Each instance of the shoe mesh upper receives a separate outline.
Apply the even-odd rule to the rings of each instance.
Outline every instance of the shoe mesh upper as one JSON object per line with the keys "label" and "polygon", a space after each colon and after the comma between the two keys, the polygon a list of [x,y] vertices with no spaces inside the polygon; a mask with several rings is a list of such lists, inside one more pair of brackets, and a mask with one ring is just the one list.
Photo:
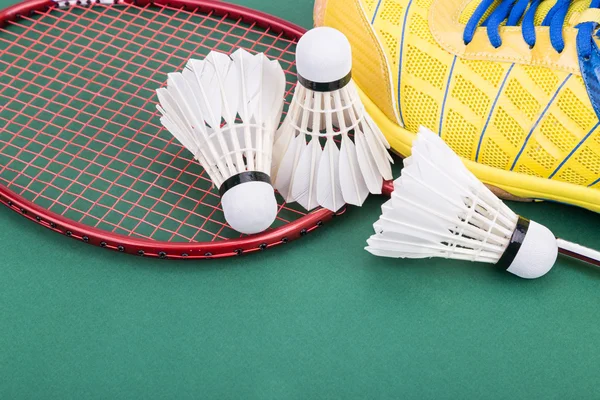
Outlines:
{"label": "shoe mesh upper", "polygon": [[[363,0],[363,7],[386,54],[392,69],[393,86],[399,95],[398,108],[406,129],[416,132],[421,125],[441,134],[445,140],[460,156],[494,167],[581,185],[594,185],[599,176],[600,166],[600,132],[597,118],[580,75],[541,66],[482,60],[469,60],[454,56],[438,45],[429,28],[429,11],[434,0],[387,0],[375,1]],[[461,21],[473,13],[476,5],[463,11]],[[547,4],[537,14],[546,13]],[[363,86],[370,84],[358,81]]]}

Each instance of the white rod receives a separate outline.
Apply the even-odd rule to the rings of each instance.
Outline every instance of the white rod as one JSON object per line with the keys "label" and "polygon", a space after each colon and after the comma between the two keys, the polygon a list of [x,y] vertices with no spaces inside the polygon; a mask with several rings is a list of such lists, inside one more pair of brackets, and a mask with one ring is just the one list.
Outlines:
{"label": "white rod", "polygon": [[600,267],[600,252],[562,239],[557,239],[557,243],[559,248],[559,252],[562,254]]}

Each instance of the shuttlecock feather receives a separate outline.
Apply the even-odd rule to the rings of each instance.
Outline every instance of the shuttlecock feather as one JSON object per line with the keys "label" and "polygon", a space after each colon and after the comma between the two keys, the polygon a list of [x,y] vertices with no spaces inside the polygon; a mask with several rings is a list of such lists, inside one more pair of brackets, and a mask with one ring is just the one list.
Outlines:
{"label": "shuttlecock feather", "polygon": [[458,156],[433,132],[422,127],[414,143],[411,157],[407,158],[401,177],[395,181],[392,197],[382,208],[382,216],[374,225],[375,234],[369,239],[366,249],[374,255],[399,258],[425,258],[438,257],[504,265],[509,272],[525,278],[537,278],[547,273],[555,263],[558,252],[557,240],[548,229],[541,225],[521,218],[499,199],[466,168]]}
{"label": "shuttlecock feather", "polygon": [[302,37],[297,46],[297,65],[299,80],[286,118],[276,135],[274,151],[273,174],[276,188],[288,202],[296,201],[309,211],[320,206],[336,212],[345,204],[362,205],[369,193],[380,194],[384,180],[392,179],[391,165],[392,159],[388,152],[389,144],[362,104],[355,83],[351,78],[352,54],[349,42],[342,33],[332,28],[315,28]]}
{"label": "shuttlecock feather", "polygon": [[197,159],[220,191],[225,218],[232,227],[242,233],[251,234],[266,230],[276,218],[277,204],[270,178],[274,135],[282,115],[285,86],[285,75],[278,62],[269,60],[264,54],[253,55],[240,48],[230,56],[213,51],[203,60],[190,59],[182,73],[169,73],[166,87],[156,90],[160,103],[157,107],[162,115],[161,122]]}

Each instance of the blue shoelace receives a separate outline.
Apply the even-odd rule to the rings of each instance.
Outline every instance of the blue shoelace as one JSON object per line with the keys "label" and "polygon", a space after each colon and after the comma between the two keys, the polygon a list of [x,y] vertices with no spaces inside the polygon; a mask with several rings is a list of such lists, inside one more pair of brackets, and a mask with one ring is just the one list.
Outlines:
{"label": "blue shoelace", "polygon": [[[487,34],[492,45],[497,48],[503,44],[499,32],[501,24],[506,22],[506,26],[521,26],[523,38],[528,45],[533,48],[536,42],[535,15],[540,5],[545,0],[504,0],[489,16],[485,21],[481,22],[482,18],[494,3],[494,0],[482,0],[467,24],[463,36],[465,44],[469,44],[473,39],[476,29],[481,26],[487,27]],[[574,0],[558,0],[545,17],[541,25],[549,27],[551,43],[555,50],[559,53],[563,51],[565,46],[563,34],[563,30],[568,12]],[[577,45],[579,56],[588,60],[595,46],[593,37],[598,23],[590,22],[585,22],[575,26],[578,30]],[[600,0],[592,0],[589,8],[600,8]],[[600,33],[596,35],[600,37]]]}

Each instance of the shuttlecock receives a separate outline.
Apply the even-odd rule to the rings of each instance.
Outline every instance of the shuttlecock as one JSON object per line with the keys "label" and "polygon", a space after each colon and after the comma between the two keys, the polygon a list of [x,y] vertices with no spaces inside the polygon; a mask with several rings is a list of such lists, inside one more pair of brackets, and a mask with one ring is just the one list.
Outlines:
{"label": "shuttlecock", "polygon": [[400,178],[394,182],[394,192],[391,199],[382,206],[383,214],[374,225],[375,233],[369,240],[366,250],[377,256],[401,258],[423,258],[438,257],[496,264],[500,264],[510,272],[522,278],[534,279],[543,276],[553,267],[558,255],[557,239],[546,227],[518,216],[498,198],[466,168],[458,156],[437,135],[422,127],[413,145],[412,156],[405,160],[405,167]]}
{"label": "shuttlecock", "polygon": [[[297,45],[296,58],[299,81],[286,118],[276,135],[274,151],[273,176],[276,188],[288,202],[296,201],[309,211],[320,205],[332,211],[337,211],[345,204],[361,206],[369,193],[381,194],[384,179],[392,179],[391,163],[392,159],[387,150],[389,145],[379,128],[365,110],[351,76],[352,64],[352,53],[349,41],[342,33],[332,28],[324,27],[311,30],[302,37]],[[349,135],[354,132],[354,141]]]}
{"label": "shuttlecock", "polygon": [[225,218],[232,228],[244,234],[259,233],[269,228],[275,219],[278,207],[270,177],[274,135],[281,119],[286,81],[284,73],[278,62],[269,60],[264,54],[253,55],[240,48],[230,56],[217,52],[212,52],[203,60],[191,59],[182,73],[172,73],[168,75],[167,87],[156,90],[160,103],[158,109],[162,115],[161,122],[198,160],[219,190]]}

